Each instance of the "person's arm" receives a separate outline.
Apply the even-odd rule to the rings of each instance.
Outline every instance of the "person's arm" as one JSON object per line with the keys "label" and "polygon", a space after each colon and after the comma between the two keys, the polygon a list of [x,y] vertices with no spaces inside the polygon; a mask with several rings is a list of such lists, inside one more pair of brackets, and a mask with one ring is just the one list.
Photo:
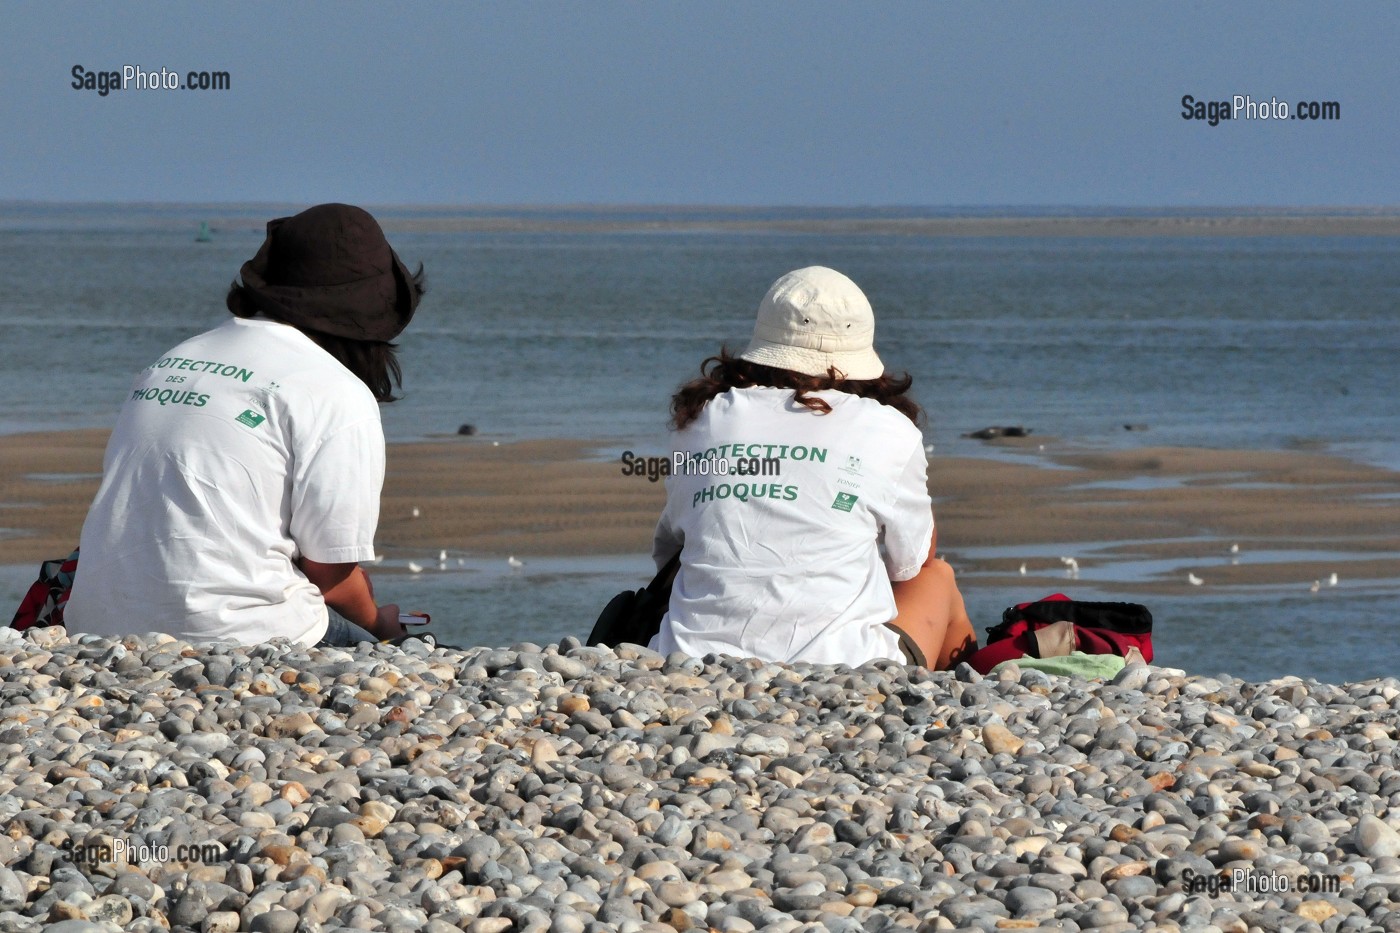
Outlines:
{"label": "person's arm", "polygon": [[912,638],[924,654],[930,669],[947,671],[977,649],[977,640],[951,567],[945,562],[935,557],[931,546],[929,556],[916,575],[908,579],[891,583],[898,613],[891,623]]}
{"label": "person's arm", "polygon": [[298,563],[308,580],[319,588],[328,607],[334,610],[348,621],[360,626],[381,639],[399,637],[406,633],[399,621],[399,606],[392,604],[377,607],[369,579],[358,563],[321,563],[302,556]]}

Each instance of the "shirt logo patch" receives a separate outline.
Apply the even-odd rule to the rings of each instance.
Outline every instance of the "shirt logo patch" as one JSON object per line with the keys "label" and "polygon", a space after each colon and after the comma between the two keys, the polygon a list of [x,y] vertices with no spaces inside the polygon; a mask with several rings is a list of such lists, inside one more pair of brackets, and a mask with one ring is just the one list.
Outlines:
{"label": "shirt logo patch", "polygon": [[850,512],[858,499],[858,495],[842,492],[838,492],[831,508],[839,511]]}
{"label": "shirt logo patch", "polygon": [[265,416],[250,409],[244,411],[236,417],[237,421],[247,426],[255,428],[262,424],[265,420]]}

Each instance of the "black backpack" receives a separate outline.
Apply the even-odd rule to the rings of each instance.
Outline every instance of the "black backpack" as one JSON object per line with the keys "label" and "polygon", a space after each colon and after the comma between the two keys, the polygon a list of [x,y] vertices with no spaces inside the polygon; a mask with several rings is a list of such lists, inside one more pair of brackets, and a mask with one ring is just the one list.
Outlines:
{"label": "black backpack", "polygon": [[600,614],[586,642],[588,646],[601,645],[611,647],[626,643],[645,646],[658,633],[661,621],[668,608],[673,582],[680,566],[680,552],[666,563],[651,582],[643,589],[623,591],[611,599]]}

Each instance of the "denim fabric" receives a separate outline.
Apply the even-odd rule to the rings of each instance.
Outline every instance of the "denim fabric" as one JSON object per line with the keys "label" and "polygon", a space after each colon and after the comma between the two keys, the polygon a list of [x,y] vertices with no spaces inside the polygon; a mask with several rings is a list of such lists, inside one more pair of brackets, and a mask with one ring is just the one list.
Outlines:
{"label": "denim fabric", "polygon": [[379,639],[367,630],[336,615],[331,615],[325,636],[318,642],[318,646],[349,647],[361,642],[377,642]]}

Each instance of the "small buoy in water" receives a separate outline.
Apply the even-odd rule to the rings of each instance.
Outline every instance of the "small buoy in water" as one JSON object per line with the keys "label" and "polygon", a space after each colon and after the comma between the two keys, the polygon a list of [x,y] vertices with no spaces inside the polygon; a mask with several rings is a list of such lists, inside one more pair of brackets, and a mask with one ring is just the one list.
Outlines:
{"label": "small buoy in water", "polygon": [[463,436],[471,436],[477,434],[477,429],[473,424],[465,424],[460,425],[457,431],[457,434]]}

